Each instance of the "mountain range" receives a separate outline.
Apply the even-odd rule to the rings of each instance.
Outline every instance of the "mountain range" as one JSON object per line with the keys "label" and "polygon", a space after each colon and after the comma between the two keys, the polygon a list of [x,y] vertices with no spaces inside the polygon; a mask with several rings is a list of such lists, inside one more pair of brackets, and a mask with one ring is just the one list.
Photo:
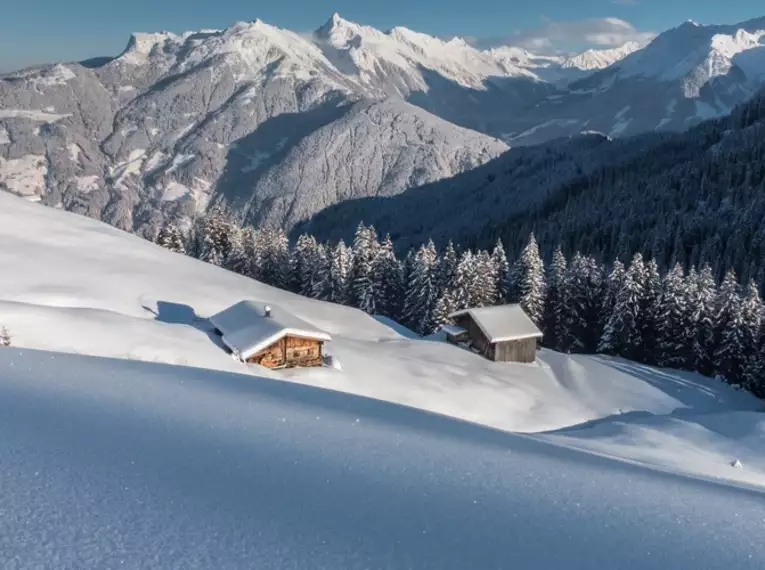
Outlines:
{"label": "mountain range", "polygon": [[189,219],[212,203],[225,202],[243,223],[274,224],[290,229],[329,207],[357,198],[397,196],[408,190],[466,173],[517,147],[596,131],[596,137],[620,137],[652,131],[682,131],[705,119],[725,115],[765,83],[765,18],[730,26],[700,26],[690,22],[659,35],[645,47],[633,43],[614,49],[564,56],[541,56],[510,45],[481,51],[460,38],[445,40],[398,27],[385,32],[346,21],[336,14],[312,34],[298,34],[261,22],[241,22],[223,30],[132,35],[125,52],[114,58],[37,67],[0,76],[0,187],[33,200],[99,218],[120,228],[151,236],[167,217]]}

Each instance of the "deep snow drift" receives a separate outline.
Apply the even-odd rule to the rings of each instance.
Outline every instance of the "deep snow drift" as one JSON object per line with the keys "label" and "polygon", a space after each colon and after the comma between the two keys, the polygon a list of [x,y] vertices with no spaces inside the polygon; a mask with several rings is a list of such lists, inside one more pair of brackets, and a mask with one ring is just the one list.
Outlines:
{"label": "deep snow drift", "polygon": [[[0,192],[0,308],[0,325],[9,326],[14,346],[80,354],[190,366],[278,378],[403,404],[510,431],[546,433],[540,437],[561,444],[650,464],[664,469],[765,485],[763,430],[762,402],[714,380],[687,373],[655,369],[617,359],[585,356],[567,356],[543,350],[534,366],[496,363],[434,339],[418,340],[401,327],[372,318],[354,309],[302,298],[160,248],[93,220],[42,207]],[[211,337],[205,318],[244,298],[279,304],[334,337],[327,347],[338,365],[334,368],[272,372],[238,363]],[[737,458],[743,463],[743,470],[730,467]]]}

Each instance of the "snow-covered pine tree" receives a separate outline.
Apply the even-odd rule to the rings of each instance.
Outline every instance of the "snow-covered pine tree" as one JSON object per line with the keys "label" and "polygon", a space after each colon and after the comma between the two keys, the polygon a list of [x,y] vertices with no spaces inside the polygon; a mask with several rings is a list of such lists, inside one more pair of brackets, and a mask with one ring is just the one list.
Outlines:
{"label": "snow-covered pine tree", "polygon": [[742,383],[744,388],[761,398],[765,397],[765,335],[761,335],[757,345],[757,349],[753,353],[747,357],[745,365],[742,374]]}
{"label": "snow-covered pine tree", "polygon": [[622,289],[626,271],[623,263],[617,257],[612,264],[611,271],[606,281],[604,289],[604,296],[601,317],[604,328],[605,325],[612,315],[618,293]]}
{"label": "snow-covered pine tree", "polygon": [[[753,355],[757,357],[761,338],[763,318],[763,304],[761,300],[756,282],[750,278],[742,304],[743,351],[747,362]],[[743,378],[738,378],[739,384]],[[743,368],[740,374],[743,376]]]}
{"label": "snow-covered pine tree", "polygon": [[451,292],[447,291],[442,293],[435,306],[433,314],[433,325],[435,329],[437,329],[450,322],[449,315],[458,310],[454,302]]}
{"label": "snow-covered pine tree", "polygon": [[350,303],[371,315],[376,312],[375,302],[373,271],[373,263],[379,248],[376,233],[373,227],[367,227],[360,223],[356,231],[352,248],[353,254],[353,263],[350,276]]}
{"label": "snow-covered pine tree", "polygon": [[323,244],[317,244],[314,250],[313,257],[311,264],[311,288],[310,297],[321,300],[330,300],[332,293],[331,264],[331,260],[328,254],[327,247]]}
{"label": "snow-covered pine tree", "polygon": [[655,364],[658,360],[658,332],[663,319],[661,302],[663,289],[662,281],[656,259],[650,259],[645,267],[645,278],[643,299],[639,315],[639,326],[642,343],[642,357],[645,362]]}
{"label": "snow-covered pine tree", "polygon": [[439,293],[441,294],[452,289],[454,285],[459,259],[451,240],[450,240],[439,260],[438,273],[438,277]]}
{"label": "snow-covered pine tree", "polygon": [[314,270],[317,260],[317,243],[314,237],[306,234],[301,234],[297,240],[293,252],[294,267],[293,282],[293,290],[298,293],[305,296],[312,296],[313,292],[313,278]]}
{"label": "snow-covered pine tree", "polygon": [[717,304],[718,308],[717,331],[717,345],[713,355],[714,371],[730,383],[735,383],[741,380],[741,374],[746,358],[747,333],[745,329],[743,306],[739,293],[739,288],[734,270],[728,270],[719,290]]}
{"label": "snow-covered pine tree", "polygon": [[246,257],[244,249],[242,229],[231,222],[228,232],[228,243],[226,249],[226,257],[223,266],[230,270],[242,274],[246,269]]}
{"label": "snow-covered pine tree", "polygon": [[544,264],[540,256],[538,246],[533,232],[512,270],[512,290],[511,297],[513,301],[518,302],[526,313],[538,326],[542,324],[545,295],[545,281]]}
{"label": "snow-covered pine tree", "polygon": [[475,307],[484,307],[496,304],[497,294],[496,285],[497,279],[494,265],[490,255],[486,250],[481,250],[474,256],[475,266],[470,293],[470,306]]}
{"label": "snow-covered pine tree", "polygon": [[692,307],[692,320],[695,324],[696,329],[693,342],[693,368],[703,374],[710,375],[714,373],[713,360],[716,338],[717,310],[716,306],[717,290],[712,268],[709,264],[705,264],[697,276],[697,281],[694,286],[695,293]]}
{"label": "snow-covered pine tree", "polygon": [[158,245],[176,253],[186,254],[186,250],[185,239],[179,227],[172,221],[166,221],[160,229],[158,233],[155,241]]}
{"label": "snow-covered pine tree", "polygon": [[349,276],[352,262],[350,250],[346,247],[345,242],[341,239],[333,250],[330,269],[330,287],[329,300],[335,303],[342,304],[347,304],[348,300]]}
{"label": "snow-covered pine tree", "polygon": [[378,314],[394,319],[398,317],[401,310],[401,301],[403,288],[401,263],[397,259],[390,235],[386,235],[378,250],[377,254],[374,259],[372,267],[374,303]]}
{"label": "snow-covered pine tree", "polygon": [[639,321],[640,310],[643,300],[645,281],[645,268],[641,253],[636,253],[629,267],[625,274],[621,289],[617,292],[612,313],[607,322],[598,349],[601,353],[616,354],[633,359],[638,359],[641,353],[642,345],[640,334]]}
{"label": "snow-covered pine tree", "polygon": [[414,258],[406,289],[403,314],[404,324],[417,333],[423,335],[433,332],[433,315],[438,293],[437,272],[437,254],[434,243],[430,241],[427,246],[421,246]]}
{"label": "snow-covered pine tree", "polygon": [[662,316],[657,333],[657,363],[662,366],[682,368],[688,360],[691,347],[686,346],[684,340],[687,336],[689,308],[687,306],[688,297],[687,286],[682,266],[678,263],[665,275],[662,285],[662,296],[660,306],[660,312]]}
{"label": "snow-covered pine tree", "polygon": [[260,252],[260,263],[258,279],[269,285],[284,289],[288,289],[291,281],[292,269],[291,253],[287,236],[283,230],[267,228],[258,232],[258,248]]}
{"label": "snow-covered pine tree", "polygon": [[456,310],[462,310],[471,307],[474,275],[476,271],[475,266],[475,257],[471,250],[465,250],[461,256],[455,274],[452,287],[450,291],[450,299]]}
{"label": "snow-covered pine tree", "polygon": [[496,304],[502,304],[507,302],[509,296],[511,284],[511,273],[505,250],[501,240],[498,239],[491,256],[494,268],[495,280],[495,288],[497,293],[496,300]]}
{"label": "snow-covered pine tree", "polygon": [[603,328],[601,319],[604,291],[604,283],[602,269],[593,258],[576,253],[572,259],[567,272],[565,285],[566,297],[566,302],[563,308],[564,314],[565,328],[568,336],[562,340],[560,350],[564,352],[580,352],[591,353],[595,352],[599,343]]}
{"label": "snow-covered pine tree", "polygon": [[198,258],[214,265],[223,266],[231,249],[231,234],[236,226],[230,217],[221,206],[216,206],[203,217],[196,233]]}
{"label": "snow-covered pine tree", "polygon": [[566,289],[567,262],[559,244],[554,252],[552,262],[548,268],[547,283],[547,293],[542,330],[544,334],[543,340],[545,345],[557,350],[562,350],[567,341],[567,325],[565,317]]}
{"label": "snow-covered pine tree", "polygon": [[0,328],[0,346],[8,348],[12,345],[12,341],[11,336],[9,330],[5,325]]}

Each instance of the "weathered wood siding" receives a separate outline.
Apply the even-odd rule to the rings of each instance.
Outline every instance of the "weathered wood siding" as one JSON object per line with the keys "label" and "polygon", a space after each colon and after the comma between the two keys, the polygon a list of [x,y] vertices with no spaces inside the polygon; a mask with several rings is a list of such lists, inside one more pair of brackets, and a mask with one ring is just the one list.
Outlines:
{"label": "weathered wood siding", "polygon": [[294,336],[286,336],[263,350],[248,358],[247,362],[261,365],[270,368],[283,367],[309,367],[322,365],[322,341]]}
{"label": "weathered wood siding", "polygon": [[468,313],[455,318],[455,324],[467,330],[470,342],[480,353],[488,358],[491,358],[490,353],[492,347],[488,339],[478,325]]}
{"label": "weathered wood siding", "polygon": [[522,339],[496,343],[492,347],[490,358],[497,361],[528,363],[534,362],[536,358],[537,338]]}

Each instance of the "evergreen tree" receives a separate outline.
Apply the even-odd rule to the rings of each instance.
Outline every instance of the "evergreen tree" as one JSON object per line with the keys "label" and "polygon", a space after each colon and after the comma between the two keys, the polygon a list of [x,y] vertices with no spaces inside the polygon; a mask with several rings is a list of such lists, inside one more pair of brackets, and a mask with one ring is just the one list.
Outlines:
{"label": "evergreen tree", "polygon": [[288,239],[284,231],[280,229],[266,229],[258,232],[257,247],[260,262],[258,279],[267,284],[284,289],[288,289],[292,280],[292,270],[291,253]]}
{"label": "evergreen tree", "polygon": [[476,271],[475,264],[475,258],[471,250],[465,250],[460,259],[455,275],[453,285],[450,291],[450,299],[456,310],[463,310],[471,307],[473,299],[473,282]]}
{"label": "evergreen tree", "polygon": [[433,326],[437,329],[445,325],[450,323],[449,315],[458,310],[456,306],[453,298],[450,292],[446,291],[439,298],[435,306],[433,316]]}
{"label": "evergreen tree", "polygon": [[329,300],[335,303],[342,304],[347,304],[348,300],[349,276],[352,262],[351,253],[345,244],[341,239],[333,251],[330,270],[330,287]]}
{"label": "evergreen tree", "polygon": [[438,278],[439,292],[443,293],[452,289],[454,285],[459,260],[452,241],[449,241],[442,255],[439,260],[438,273]]}
{"label": "evergreen tree", "polygon": [[377,313],[394,319],[398,317],[401,309],[401,301],[403,288],[401,264],[397,258],[390,236],[387,234],[380,246],[372,267],[374,302]]}
{"label": "evergreen tree", "polygon": [[220,206],[216,206],[203,217],[196,233],[198,258],[214,265],[224,266],[231,250],[232,242],[232,235],[236,226],[233,221]]}
{"label": "evergreen tree", "polygon": [[637,253],[634,257],[625,275],[621,288],[616,295],[613,311],[606,324],[598,350],[605,353],[615,354],[634,359],[639,357],[642,346],[639,324],[640,310],[643,301],[645,277],[645,268],[641,254]]}
{"label": "evergreen tree", "polygon": [[373,271],[373,265],[379,246],[374,228],[365,226],[361,222],[356,231],[352,248],[353,254],[353,263],[350,278],[350,300],[353,305],[370,314],[376,313]]}
{"label": "evergreen tree", "polygon": [[658,360],[658,332],[663,320],[662,309],[662,295],[663,287],[658,265],[655,259],[651,259],[645,266],[645,278],[643,300],[640,310],[638,322],[642,344],[642,355],[645,362],[655,364]]}
{"label": "evergreen tree", "polygon": [[734,270],[729,270],[719,290],[718,299],[717,345],[713,357],[715,372],[732,384],[740,380],[742,376],[741,372],[746,359],[747,333],[745,326],[743,306],[739,293],[739,288]]}
{"label": "evergreen tree", "polygon": [[576,253],[567,271],[565,287],[566,303],[564,307],[564,319],[567,336],[560,340],[560,349],[565,352],[579,352],[592,353],[596,351],[602,334],[602,326],[601,317],[605,293],[605,287],[602,270],[593,258]]}
{"label": "evergreen tree", "polygon": [[697,281],[694,286],[695,294],[691,309],[693,313],[692,320],[695,324],[696,330],[693,342],[693,355],[694,369],[706,375],[714,374],[713,357],[715,346],[717,317],[716,312],[716,301],[717,293],[712,268],[707,263],[698,274]]}
{"label": "evergreen tree", "polygon": [[304,234],[297,239],[293,253],[294,264],[293,271],[293,290],[302,295],[307,296],[311,296],[313,291],[313,276],[318,259],[317,243],[314,237]]}
{"label": "evergreen tree", "polygon": [[690,356],[685,350],[693,350],[684,345],[685,331],[688,324],[686,317],[689,313],[687,305],[688,296],[682,266],[678,263],[668,272],[663,281],[660,313],[663,317],[658,328],[657,341],[658,348],[657,363],[662,366],[678,368],[682,368]]}
{"label": "evergreen tree", "polygon": [[470,307],[482,307],[494,305],[497,299],[497,278],[495,268],[491,257],[487,251],[480,251],[474,258],[474,270],[473,277],[470,289]]}
{"label": "evergreen tree", "polygon": [[414,258],[412,268],[407,285],[404,304],[403,316],[405,324],[412,330],[422,335],[430,334],[434,330],[433,318],[434,310],[437,299],[438,288],[437,279],[437,254],[434,243],[430,241],[427,246],[422,246]]}
{"label": "evergreen tree", "polygon": [[512,278],[512,292],[511,297],[514,302],[518,302],[526,313],[538,326],[542,324],[545,295],[545,284],[544,265],[540,255],[534,234],[532,233],[527,244],[523,250],[519,259],[513,267]]}
{"label": "evergreen tree", "polygon": [[491,257],[494,268],[496,297],[496,303],[501,304],[507,302],[510,293],[511,283],[511,273],[505,250],[501,241],[502,240],[498,240],[495,246]]}
{"label": "evergreen tree", "polygon": [[607,322],[613,313],[618,293],[622,290],[626,272],[624,265],[617,257],[612,264],[611,271],[605,285],[604,296],[604,300],[602,308],[602,315],[603,327]]}
{"label": "evergreen tree", "polygon": [[161,228],[159,231],[155,241],[158,245],[176,253],[186,254],[186,248],[184,236],[176,224],[168,220]]}
{"label": "evergreen tree", "polygon": [[548,269],[547,282],[547,295],[545,305],[543,328],[544,335],[543,340],[546,345],[557,350],[564,350],[568,335],[565,315],[566,293],[567,261],[559,245],[555,250],[551,264]]}
{"label": "evergreen tree", "polygon": [[311,291],[310,296],[316,299],[325,300],[331,300],[333,285],[331,275],[331,262],[325,244],[317,244],[314,253],[314,257],[311,266],[312,273],[311,276]]}

